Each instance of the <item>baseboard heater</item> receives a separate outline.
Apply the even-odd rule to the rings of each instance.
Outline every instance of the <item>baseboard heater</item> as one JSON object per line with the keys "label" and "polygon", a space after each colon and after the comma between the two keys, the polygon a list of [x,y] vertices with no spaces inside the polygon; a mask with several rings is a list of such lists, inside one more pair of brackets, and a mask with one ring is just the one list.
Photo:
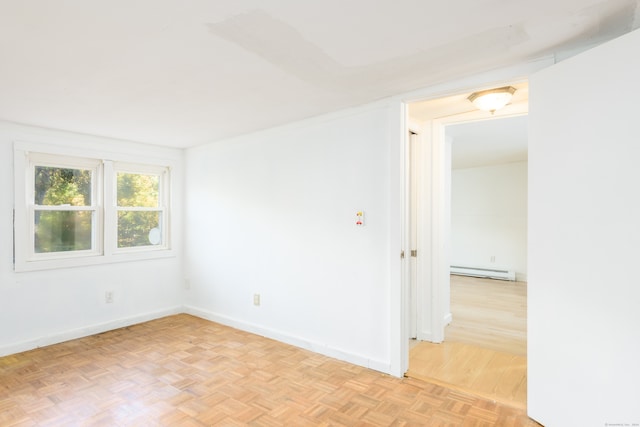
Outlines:
{"label": "baseboard heater", "polygon": [[450,270],[451,274],[495,279],[512,281],[516,281],[515,273],[514,271],[479,268],[459,266],[451,266]]}

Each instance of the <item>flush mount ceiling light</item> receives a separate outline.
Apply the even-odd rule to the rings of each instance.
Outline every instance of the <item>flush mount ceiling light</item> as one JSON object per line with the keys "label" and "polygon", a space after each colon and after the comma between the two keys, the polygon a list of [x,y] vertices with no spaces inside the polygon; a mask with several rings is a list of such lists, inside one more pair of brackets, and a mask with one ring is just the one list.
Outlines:
{"label": "flush mount ceiling light", "polygon": [[511,100],[513,93],[517,90],[513,87],[508,86],[504,87],[492,89],[472,93],[468,98],[478,109],[491,112],[492,113],[508,104]]}

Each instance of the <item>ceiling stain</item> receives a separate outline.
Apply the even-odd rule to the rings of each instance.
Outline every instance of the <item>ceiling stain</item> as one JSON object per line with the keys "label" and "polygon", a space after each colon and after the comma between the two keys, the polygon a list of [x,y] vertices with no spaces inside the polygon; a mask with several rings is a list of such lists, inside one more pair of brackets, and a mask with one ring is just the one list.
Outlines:
{"label": "ceiling stain", "polygon": [[[471,66],[495,60],[495,55],[490,59],[482,53],[488,50],[499,52],[527,40],[527,35],[520,27],[510,26],[494,29],[459,40],[455,42],[409,56],[392,58],[388,60],[359,67],[346,67],[334,60],[320,48],[306,39],[294,27],[271,16],[262,11],[257,10],[235,16],[222,22],[206,24],[209,32],[254,54],[285,72],[316,87],[320,87],[333,92],[354,94],[360,91],[367,92],[370,84],[389,86],[389,90],[395,89],[395,82],[405,84],[408,80],[415,80],[416,84],[432,79],[434,75],[440,74],[442,78],[448,78],[464,65]],[[444,67],[448,71],[441,71]]]}
{"label": "ceiling stain", "polygon": [[257,10],[234,16],[222,22],[206,24],[209,32],[214,35],[230,42],[260,57],[266,61],[288,73],[316,86],[331,88],[335,83],[335,78],[343,78],[347,73],[345,69],[318,47],[305,39],[296,29],[286,23],[272,17],[263,11]]}
{"label": "ceiling stain", "polygon": [[[564,29],[564,40],[543,44],[533,41],[531,31],[538,40],[549,22],[520,22],[498,28],[494,28],[407,56],[396,57],[364,66],[348,67],[337,62],[318,46],[308,40],[293,26],[274,17],[261,10],[255,10],[240,14],[220,22],[206,24],[208,31],[213,35],[234,44],[255,55],[291,76],[323,90],[343,97],[366,99],[372,88],[389,96],[397,93],[456,78],[505,65],[513,61],[514,52],[524,60],[538,58],[565,49],[571,49],[576,41],[589,37],[596,43],[602,42],[601,35],[606,34],[609,39],[613,28],[616,35],[625,33],[638,23],[636,17],[638,2],[634,0],[620,1],[618,7],[603,18],[603,10],[611,10],[611,4],[605,1],[576,13],[575,25]],[[592,21],[599,16],[595,26]]]}

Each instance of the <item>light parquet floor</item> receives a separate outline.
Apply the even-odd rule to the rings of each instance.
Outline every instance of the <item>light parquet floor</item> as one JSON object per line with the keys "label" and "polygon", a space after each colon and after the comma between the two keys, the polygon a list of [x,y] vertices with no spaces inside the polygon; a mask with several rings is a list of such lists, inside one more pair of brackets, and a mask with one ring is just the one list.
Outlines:
{"label": "light parquet floor", "polygon": [[438,344],[420,342],[411,347],[408,376],[471,392],[490,399],[526,410],[527,367],[526,352],[526,284],[521,282],[509,282],[451,275],[451,309],[454,321],[445,329],[445,342]]}
{"label": "light parquet floor", "polygon": [[415,379],[393,377],[258,336],[187,315],[177,315],[89,337],[0,358],[0,426],[358,426],[537,426],[523,411],[453,389]]}

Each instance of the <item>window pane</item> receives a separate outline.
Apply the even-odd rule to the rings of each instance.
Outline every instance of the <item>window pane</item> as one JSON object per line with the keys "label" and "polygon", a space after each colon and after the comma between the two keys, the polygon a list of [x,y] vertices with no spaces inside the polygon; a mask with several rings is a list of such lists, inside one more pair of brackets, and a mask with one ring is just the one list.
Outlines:
{"label": "window pane", "polygon": [[35,194],[34,201],[36,205],[58,205],[87,206],[91,206],[91,171],[82,169],[70,169],[51,167],[35,166]]}
{"label": "window pane", "polygon": [[151,175],[127,173],[117,173],[117,205],[121,207],[159,207],[159,175]]}
{"label": "window pane", "polygon": [[161,244],[163,239],[160,233],[160,225],[161,213],[157,211],[118,211],[118,248],[125,248],[143,246],[147,246]]}
{"label": "window pane", "polygon": [[68,251],[88,250],[92,249],[92,217],[93,213],[90,211],[35,211],[35,244],[34,249],[35,253],[63,252]]}

